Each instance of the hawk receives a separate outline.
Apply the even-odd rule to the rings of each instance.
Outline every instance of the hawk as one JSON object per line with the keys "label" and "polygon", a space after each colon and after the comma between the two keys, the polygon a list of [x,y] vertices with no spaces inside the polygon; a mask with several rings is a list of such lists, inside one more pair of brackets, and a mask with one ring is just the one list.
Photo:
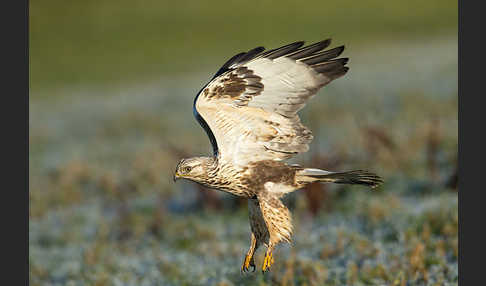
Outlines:
{"label": "hawk", "polygon": [[220,190],[248,199],[249,216],[251,233],[251,244],[241,267],[241,271],[255,270],[254,255],[259,246],[263,245],[267,248],[262,267],[263,272],[267,271],[274,262],[272,251],[279,242],[291,242],[292,228],[291,214],[281,200],[283,196],[314,182],[329,182],[341,184],[360,184],[374,188],[384,181],[376,174],[362,170],[335,172],[286,164],[284,160],[309,149],[309,144],[313,138],[311,131],[302,124],[297,113],[318,90],[332,81],[346,74],[348,58],[336,58],[344,51],[344,46],[325,50],[331,43],[330,38],[307,46],[301,40],[270,51],[260,47],[237,54],[227,61],[216,73],[207,85],[202,88],[195,98],[193,105],[194,116],[207,133],[213,148],[213,155],[209,157],[195,157],[181,160],[175,170],[174,181],[180,178],[193,181],[207,187]]}

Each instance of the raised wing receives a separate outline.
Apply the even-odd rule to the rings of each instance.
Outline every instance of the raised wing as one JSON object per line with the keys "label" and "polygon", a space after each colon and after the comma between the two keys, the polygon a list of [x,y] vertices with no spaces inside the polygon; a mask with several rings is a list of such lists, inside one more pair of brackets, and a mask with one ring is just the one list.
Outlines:
{"label": "raised wing", "polygon": [[345,65],[349,59],[345,58],[335,59],[344,51],[344,46],[323,51],[330,43],[330,38],[303,48],[304,42],[296,42],[277,49],[266,51],[261,47],[236,55],[224,64],[209,83],[199,92],[194,101],[194,115],[208,134],[213,146],[214,153],[219,159],[243,166],[252,161],[269,160],[281,160],[289,158],[295,154],[307,151],[312,138],[311,131],[301,124],[297,113],[318,90],[331,81],[344,75],[348,69]]}

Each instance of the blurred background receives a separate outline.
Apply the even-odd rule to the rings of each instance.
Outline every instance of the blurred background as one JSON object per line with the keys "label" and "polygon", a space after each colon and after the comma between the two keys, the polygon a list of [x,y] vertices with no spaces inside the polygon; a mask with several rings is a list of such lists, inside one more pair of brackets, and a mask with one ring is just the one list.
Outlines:
{"label": "blurred background", "polygon": [[[418,1],[239,1],[135,1],[87,0],[83,1],[31,0],[30,5],[30,58],[29,177],[30,212],[29,229],[30,285],[457,285],[458,226],[457,203],[458,86],[457,79],[457,1],[444,0]],[[298,155],[292,162],[330,170],[368,169],[382,175],[387,183],[375,191],[358,186],[316,184],[287,196],[284,201],[292,211],[295,228],[292,247],[283,243],[277,249],[271,272],[264,275],[259,271],[264,255],[262,249],[256,255],[257,271],[252,274],[240,274],[240,266],[249,244],[249,227],[246,201],[187,182],[172,183],[172,175],[177,162],[183,157],[211,154],[209,139],[192,116],[192,102],[197,93],[227,59],[237,53],[262,45],[269,49],[300,40],[311,43],[332,37],[331,47],[346,45],[343,56],[350,58],[348,74],[323,88],[300,113],[303,123],[313,131],[315,138],[308,153]]]}

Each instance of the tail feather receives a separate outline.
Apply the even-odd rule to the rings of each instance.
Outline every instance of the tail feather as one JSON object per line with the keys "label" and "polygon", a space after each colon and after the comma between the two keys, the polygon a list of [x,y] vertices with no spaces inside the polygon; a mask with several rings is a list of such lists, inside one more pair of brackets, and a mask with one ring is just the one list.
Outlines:
{"label": "tail feather", "polygon": [[330,182],[340,184],[357,184],[371,186],[369,187],[374,188],[383,183],[383,179],[377,175],[371,172],[362,170],[358,170],[343,172],[332,172],[316,169],[312,169],[308,168],[300,171],[297,174],[302,181],[307,182]]}

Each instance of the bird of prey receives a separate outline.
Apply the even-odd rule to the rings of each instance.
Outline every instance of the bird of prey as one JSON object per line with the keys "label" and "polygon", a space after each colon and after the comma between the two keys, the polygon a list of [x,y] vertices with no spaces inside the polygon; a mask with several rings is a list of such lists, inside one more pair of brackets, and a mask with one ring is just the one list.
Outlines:
{"label": "bird of prey", "polygon": [[311,131],[302,124],[297,113],[318,90],[332,81],[346,74],[348,58],[336,58],[344,51],[344,46],[325,50],[331,43],[330,38],[305,47],[303,41],[292,43],[270,51],[260,47],[235,55],[220,68],[207,85],[202,88],[195,98],[193,105],[194,116],[207,133],[213,148],[213,155],[208,157],[195,157],[181,160],[178,164],[174,176],[174,181],[181,178],[193,181],[207,187],[220,190],[248,199],[251,240],[250,247],[241,266],[241,271],[255,270],[254,253],[261,244],[267,247],[262,267],[263,272],[267,271],[274,262],[272,251],[279,242],[291,242],[292,227],[291,214],[281,200],[283,196],[314,182],[329,182],[341,184],[360,184],[374,188],[384,181],[376,174],[362,170],[335,172],[286,164],[284,160],[309,149],[309,144],[313,138]]}

